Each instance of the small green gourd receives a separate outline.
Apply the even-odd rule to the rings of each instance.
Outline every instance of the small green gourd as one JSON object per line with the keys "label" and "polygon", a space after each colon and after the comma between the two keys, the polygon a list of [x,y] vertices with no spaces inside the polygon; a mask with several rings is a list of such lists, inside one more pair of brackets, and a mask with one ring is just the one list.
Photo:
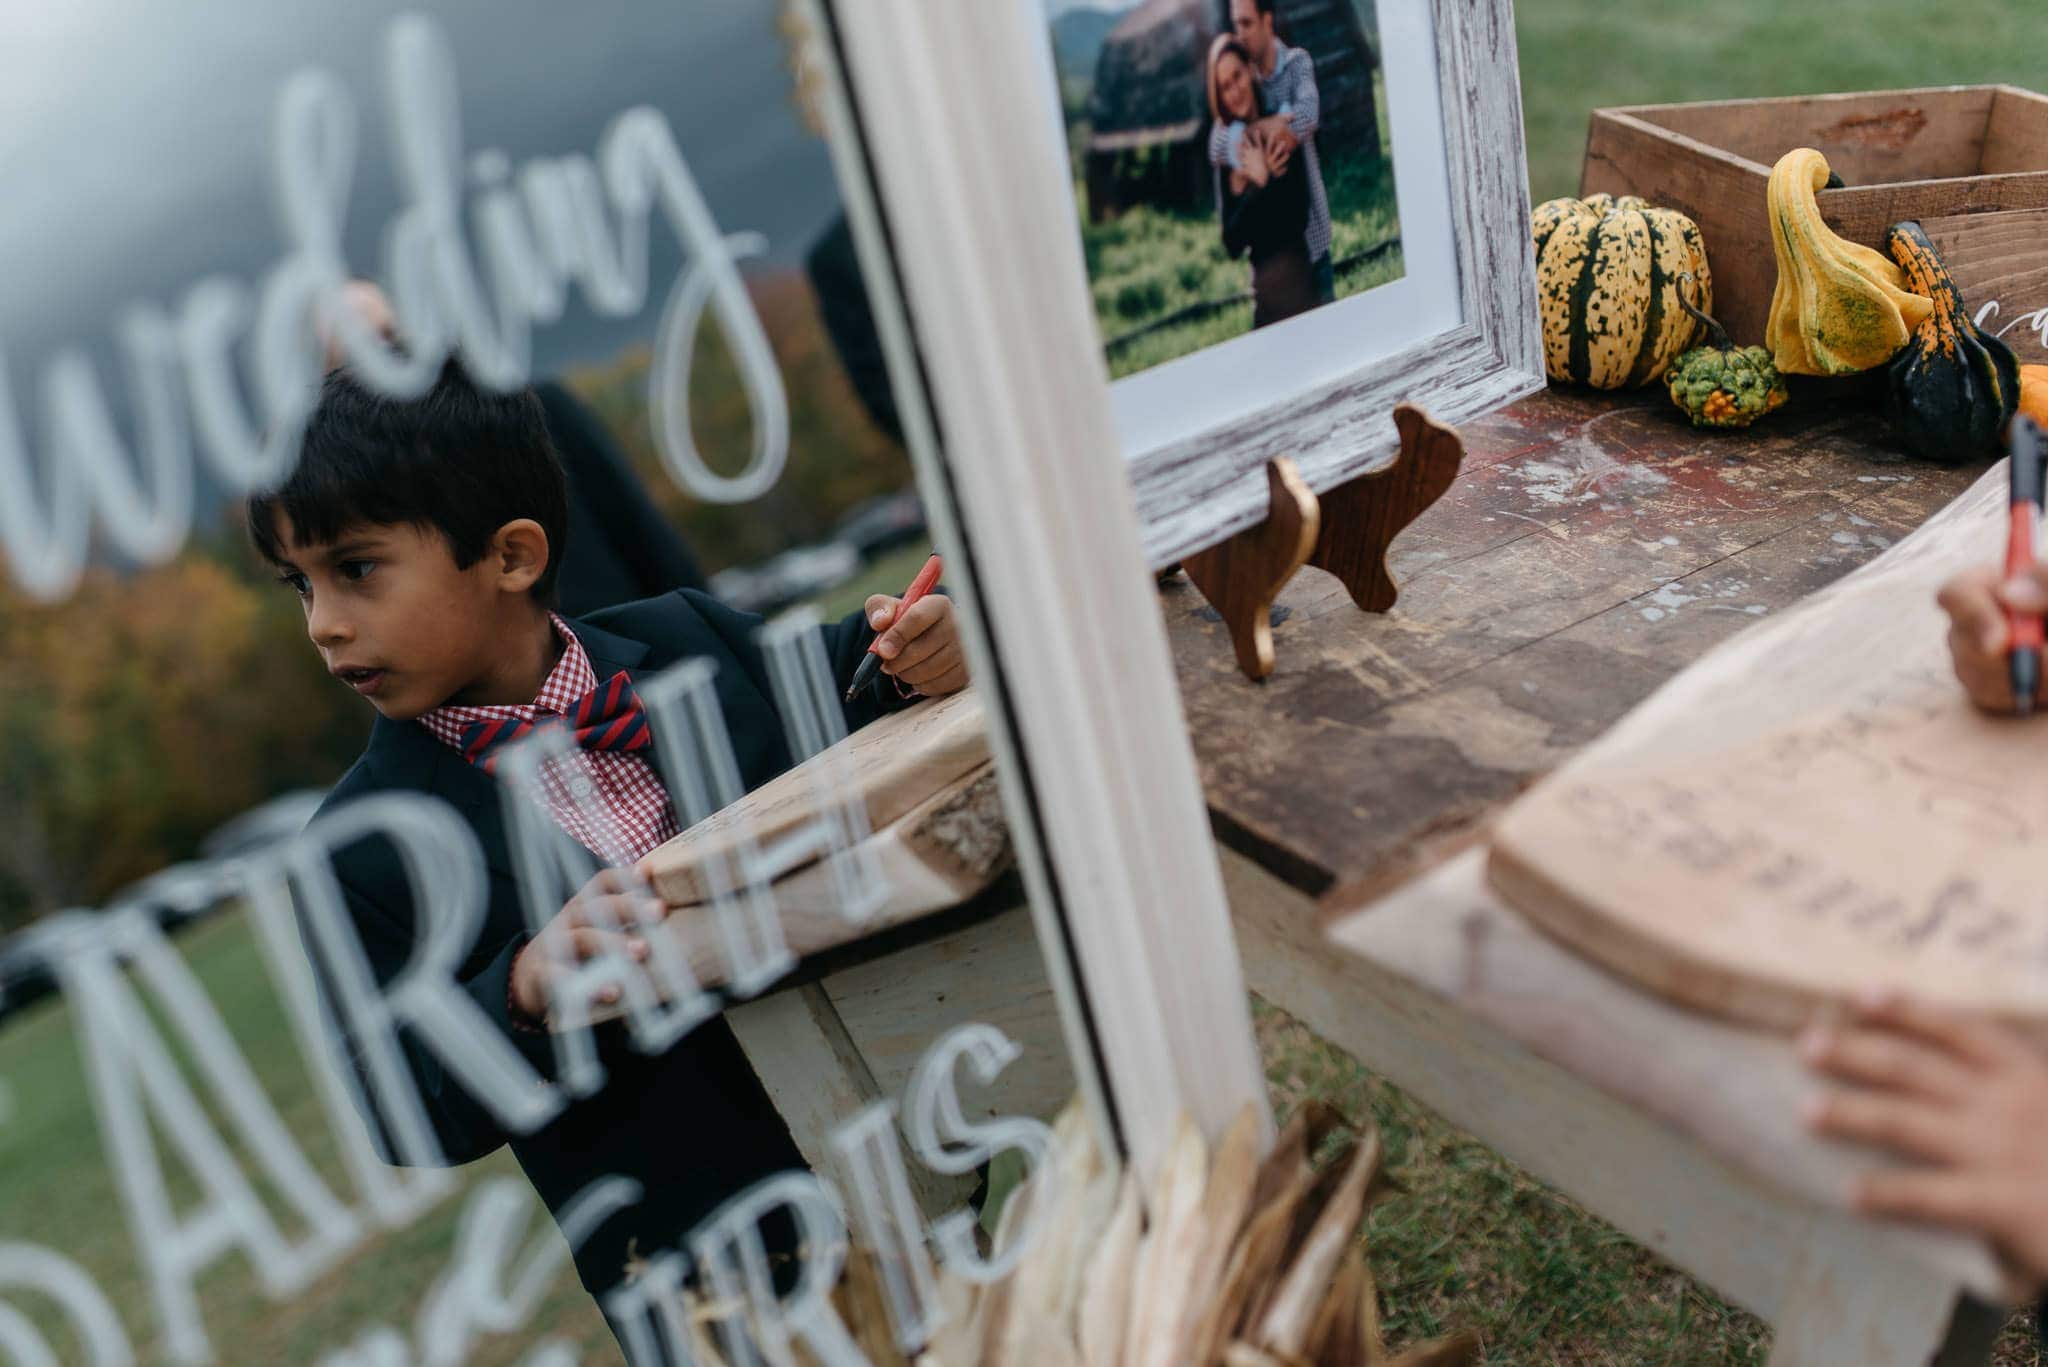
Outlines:
{"label": "small green gourd", "polygon": [[1708,344],[1688,350],[1679,357],[1665,379],[1673,402],[1688,415],[1695,427],[1743,428],[1789,401],[1789,392],[1769,352],[1761,346],[1736,347],[1721,324],[1692,305],[1680,292],[1678,304],[1701,324],[1709,339]]}

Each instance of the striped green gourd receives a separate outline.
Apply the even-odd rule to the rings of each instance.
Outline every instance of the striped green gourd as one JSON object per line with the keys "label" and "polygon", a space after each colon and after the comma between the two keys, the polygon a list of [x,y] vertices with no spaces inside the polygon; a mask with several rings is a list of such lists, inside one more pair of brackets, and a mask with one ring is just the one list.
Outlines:
{"label": "striped green gourd", "polygon": [[1712,312],[1712,283],[1701,235],[1694,221],[1674,210],[1651,206],[1639,197],[1600,194],[1582,200],[1568,197],[1547,201],[1533,211],[1532,224],[1548,377],[1604,389],[1639,387],[1663,378],[1677,357],[1701,340],[1701,327],[1679,303],[1679,277],[1689,272],[1698,280],[1699,308]]}

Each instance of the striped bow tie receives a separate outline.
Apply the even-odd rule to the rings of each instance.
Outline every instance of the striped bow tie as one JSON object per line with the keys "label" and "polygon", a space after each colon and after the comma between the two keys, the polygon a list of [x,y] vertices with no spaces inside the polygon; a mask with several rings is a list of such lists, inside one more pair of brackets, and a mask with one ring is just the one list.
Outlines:
{"label": "striped bow tie", "polygon": [[508,717],[472,723],[462,733],[462,753],[467,761],[493,773],[500,749],[540,729],[570,728],[574,745],[586,750],[639,751],[652,743],[645,709],[624,670],[578,699],[566,716],[531,721]]}

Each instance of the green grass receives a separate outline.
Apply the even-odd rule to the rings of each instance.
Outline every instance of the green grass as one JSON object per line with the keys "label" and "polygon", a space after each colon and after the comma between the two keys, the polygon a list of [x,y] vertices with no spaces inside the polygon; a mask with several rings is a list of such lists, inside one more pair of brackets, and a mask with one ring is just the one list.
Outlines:
{"label": "green grass", "polygon": [[[1357,1117],[1371,1115],[1385,1136],[1389,1166],[1405,1193],[1375,1210],[1366,1237],[1393,1342],[1409,1342],[1467,1326],[1483,1334],[1489,1362],[1499,1364],[1743,1364],[1764,1362],[1769,1340],[1763,1327],[1446,1123],[1275,1009],[1254,1003],[1258,1037],[1276,1107],[1283,1113],[1314,1095]],[[6,1095],[0,1130],[0,1239],[43,1243],[79,1263],[111,1299],[146,1363],[160,1356],[147,1289],[133,1255],[82,1074],[70,1011],[53,1000],[0,1024],[0,1079]],[[522,1180],[503,1152],[463,1170],[465,1188],[405,1230],[374,1236],[312,1288],[280,1305],[264,1297],[239,1254],[220,1261],[200,1279],[201,1304],[221,1362],[262,1364],[310,1361],[378,1324],[409,1328],[427,1289],[446,1266],[465,1192],[490,1175]],[[351,1191],[245,918],[228,911],[176,942],[279,1112],[334,1191],[346,1202]],[[565,1269],[522,1331],[483,1340],[469,1361],[490,1367],[517,1362],[544,1331],[568,1338],[588,1367],[620,1361],[596,1310]],[[2037,1367],[2026,1323],[2016,1321],[1994,1362],[2001,1367]],[[61,1361],[79,1358],[46,1302],[14,1297],[52,1336]],[[174,1201],[189,1209],[193,1187],[172,1165]],[[297,1232],[272,1200],[288,1235]]]}
{"label": "green grass", "polygon": [[863,607],[868,596],[879,593],[900,596],[929,557],[933,547],[919,540],[891,550],[867,562],[852,580],[809,601],[822,621],[830,622]]}
{"label": "green grass", "polygon": [[[145,1274],[135,1257],[83,1074],[72,1012],[55,997],[0,1024],[0,1081],[7,1099],[0,1125],[0,1239],[40,1243],[79,1263],[111,1300],[144,1362],[159,1360],[161,1347]],[[231,1253],[198,1280],[201,1309],[219,1360],[230,1363],[308,1362],[380,1324],[408,1331],[426,1290],[447,1264],[465,1194],[492,1175],[525,1183],[509,1154],[503,1151],[462,1170],[463,1188],[402,1231],[370,1234],[351,1256],[309,1289],[281,1304],[265,1298],[245,1258]],[[175,943],[238,1043],[268,1098],[338,1199],[355,1204],[325,1116],[272,989],[254,937],[242,913],[228,910]],[[511,1365],[544,1330],[568,1337],[586,1365],[620,1361],[608,1332],[567,1265],[524,1332],[482,1340],[470,1363]],[[48,1301],[24,1296],[11,1299],[49,1333],[61,1362],[84,1360]],[[197,1189],[164,1144],[174,1210],[191,1210]],[[288,1240],[304,1233],[272,1192],[265,1195]],[[533,1228],[557,1237],[536,1201]],[[257,1171],[239,1145],[232,1144],[252,1178]]]}
{"label": "green grass", "polygon": [[1708,6],[1653,0],[1629,4],[1596,4],[1588,0],[1520,0],[1515,11],[1533,200],[1576,193],[1589,112],[1602,106],[1995,82],[2048,89],[2048,7],[2029,0],[1830,0],[1728,0]]}
{"label": "green grass", "polygon": [[[1282,1118],[1307,1098],[1322,1098],[1356,1120],[1370,1115],[1386,1142],[1387,1166],[1403,1193],[1374,1209],[1365,1235],[1391,1344],[1407,1343],[1463,1328],[1479,1332],[1489,1364],[1694,1367],[1765,1363],[1770,1347],[1769,1328],[1454,1127],[1281,1011],[1254,998],[1255,1027],[1274,1106]],[[2030,1313],[2013,1315],[1990,1360],[1992,1367],[2042,1367]]]}

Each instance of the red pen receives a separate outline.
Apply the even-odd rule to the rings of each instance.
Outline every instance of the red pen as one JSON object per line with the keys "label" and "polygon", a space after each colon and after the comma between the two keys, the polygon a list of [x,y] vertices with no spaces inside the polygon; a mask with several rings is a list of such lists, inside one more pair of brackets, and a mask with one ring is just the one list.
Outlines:
{"label": "red pen", "polygon": [[[2008,581],[2035,567],[2034,532],[2041,513],[2043,494],[2043,457],[2039,447],[2039,430],[2024,416],[2013,419],[2009,462],[2010,522],[2005,574]],[[2031,714],[2040,680],[2041,656],[2044,643],[2044,622],[2040,615],[2017,613],[2007,609],[2010,642],[2009,669],[2016,715],[2023,717]]]}
{"label": "red pen", "polygon": [[[896,620],[900,620],[903,613],[929,593],[937,583],[943,570],[942,558],[935,550],[902,596]],[[844,697],[849,701],[872,682],[881,665],[881,657],[877,651],[880,638],[879,634],[857,669]]]}

